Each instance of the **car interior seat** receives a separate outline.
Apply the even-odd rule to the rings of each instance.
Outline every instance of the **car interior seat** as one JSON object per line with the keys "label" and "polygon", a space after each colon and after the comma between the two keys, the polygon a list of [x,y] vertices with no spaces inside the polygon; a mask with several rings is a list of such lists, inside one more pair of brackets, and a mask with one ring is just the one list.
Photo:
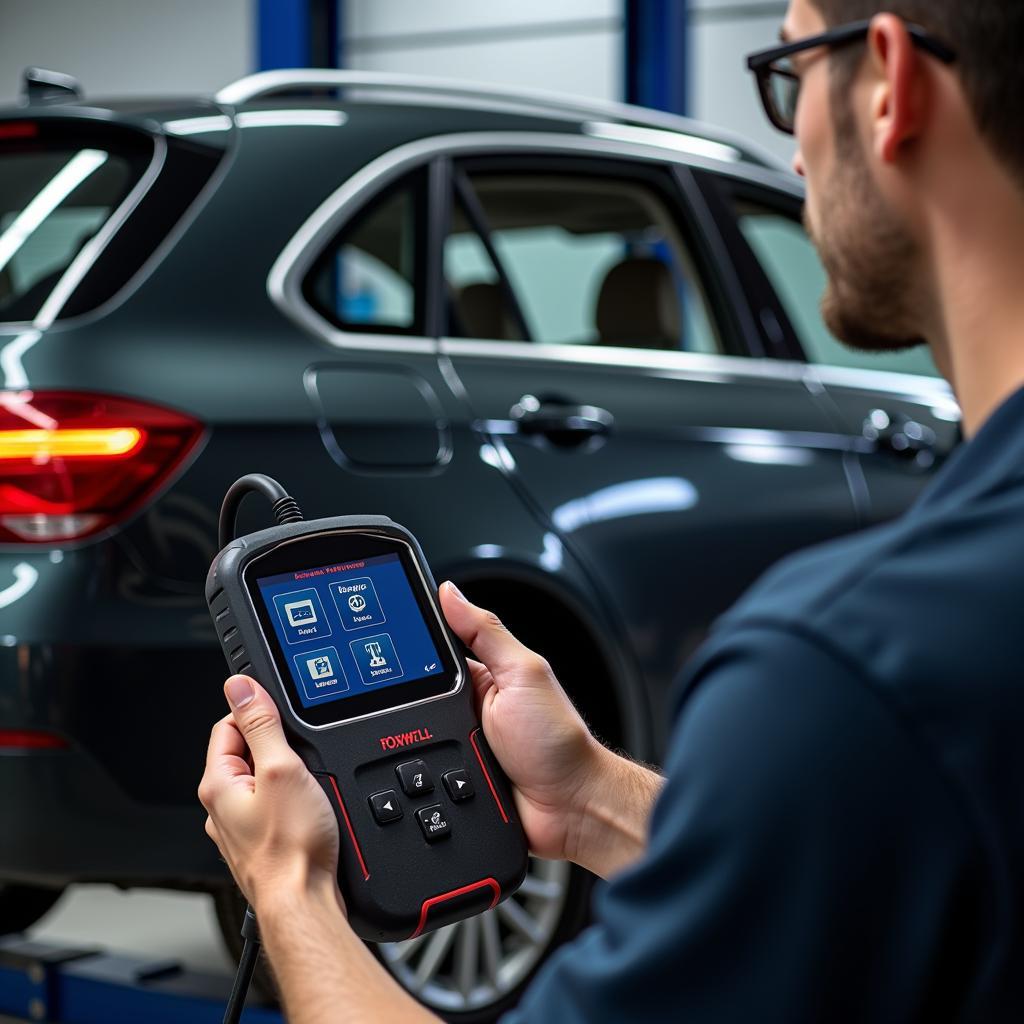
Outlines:
{"label": "car interior seat", "polygon": [[598,344],[662,350],[680,350],[682,346],[682,321],[680,303],[670,268],[661,260],[644,257],[630,257],[612,266],[606,274],[599,291],[595,315]]}
{"label": "car interior seat", "polygon": [[508,304],[499,284],[490,282],[477,282],[462,286],[455,295],[455,311],[465,337],[499,340],[523,340],[521,333],[508,309]]}

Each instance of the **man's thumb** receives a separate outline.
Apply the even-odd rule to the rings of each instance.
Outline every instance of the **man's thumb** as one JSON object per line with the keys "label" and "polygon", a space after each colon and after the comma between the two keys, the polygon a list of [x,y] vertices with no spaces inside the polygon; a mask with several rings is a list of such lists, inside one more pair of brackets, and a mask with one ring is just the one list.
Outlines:
{"label": "man's thumb", "polygon": [[503,674],[523,670],[526,659],[541,660],[512,635],[494,614],[470,603],[451,582],[445,582],[439,590],[442,609],[450,626],[477,659],[484,663],[495,678],[500,688]]}
{"label": "man's thumb", "polygon": [[225,682],[225,693],[236,724],[245,739],[253,758],[254,764],[273,758],[289,748],[282,729],[279,712],[274,702],[269,695],[256,681],[245,675],[234,675]]}

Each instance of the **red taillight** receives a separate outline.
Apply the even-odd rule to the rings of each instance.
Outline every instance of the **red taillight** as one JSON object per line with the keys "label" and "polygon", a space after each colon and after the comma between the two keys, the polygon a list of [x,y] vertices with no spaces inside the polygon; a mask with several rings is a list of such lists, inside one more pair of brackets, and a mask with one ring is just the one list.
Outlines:
{"label": "red taillight", "polygon": [[14,122],[0,123],[0,140],[33,138],[37,137],[39,133],[39,129],[36,123],[28,121],[16,121]]}
{"label": "red taillight", "polygon": [[92,393],[27,392],[0,392],[0,541],[47,543],[81,538],[104,530],[132,513],[186,457],[201,435],[202,425],[186,415],[142,402]]}
{"label": "red taillight", "polygon": [[63,737],[50,733],[37,730],[22,730],[0,729],[0,749],[69,749],[69,743]]}

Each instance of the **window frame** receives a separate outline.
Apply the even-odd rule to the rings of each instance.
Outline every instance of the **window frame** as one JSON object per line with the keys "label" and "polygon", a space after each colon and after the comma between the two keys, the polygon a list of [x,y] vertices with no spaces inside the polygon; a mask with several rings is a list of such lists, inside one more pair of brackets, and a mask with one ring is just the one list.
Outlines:
{"label": "window frame", "polygon": [[764,349],[763,356],[770,358],[812,365],[782,301],[741,229],[734,213],[736,200],[753,202],[802,224],[804,203],[803,196],[749,179],[705,171],[696,171],[693,177],[722,238],[726,254],[753,318]]}
{"label": "window frame", "polygon": [[[454,173],[464,175],[469,185],[473,174],[551,174],[619,181],[650,190],[663,205],[688,255],[697,279],[705,312],[722,348],[711,355],[748,357],[752,354],[743,343],[744,334],[712,253],[708,237],[691,207],[692,199],[680,185],[680,178],[691,173],[688,167],[663,161],[634,159],[626,155],[616,155],[543,151],[526,152],[517,149],[506,153],[464,154],[452,159]],[[644,351],[640,346],[602,346],[605,350]],[[504,278],[505,272],[500,263],[492,258],[497,273]],[[551,347],[543,343],[524,341],[541,349]],[[512,291],[510,282],[505,277],[501,288]],[[582,350],[595,349],[593,345],[573,345]],[[493,341],[497,350],[510,342]],[[489,340],[453,338],[457,341]],[[679,354],[694,354],[680,348]],[[443,248],[438,258],[443,261]]]}
{"label": "window frame", "polygon": [[[436,228],[431,212],[436,186],[437,170],[429,163],[411,168],[372,192],[340,225],[318,252],[303,275],[300,284],[300,294],[307,307],[335,329],[354,335],[381,335],[399,337],[422,337],[427,334],[431,318],[437,316],[430,300],[435,293],[430,266]],[[384,204],[408,189],[413,205],[414,257],[412,323],[407,326],[346,321],[321,303],[314,293],[315,284],[328,262],[336,257],[339,246]]]}

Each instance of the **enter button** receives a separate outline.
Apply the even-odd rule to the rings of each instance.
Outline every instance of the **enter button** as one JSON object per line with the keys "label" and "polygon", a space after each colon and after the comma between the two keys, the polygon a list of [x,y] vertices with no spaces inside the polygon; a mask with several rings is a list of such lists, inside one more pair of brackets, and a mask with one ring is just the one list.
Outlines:
{"label": "enter button", "polygon": [[416,814],[425,837],[427,841],[433,843],[449,835],[451,831],[451,826],[448,818],[440,804],[435,804],[417,810]]}
{"label": "enter button", "polygon": [[467,770],[463,768],[446,772],[442,776],[443,782],[448,793],[453,801],[461,801],[472,797],[475,792]]}

